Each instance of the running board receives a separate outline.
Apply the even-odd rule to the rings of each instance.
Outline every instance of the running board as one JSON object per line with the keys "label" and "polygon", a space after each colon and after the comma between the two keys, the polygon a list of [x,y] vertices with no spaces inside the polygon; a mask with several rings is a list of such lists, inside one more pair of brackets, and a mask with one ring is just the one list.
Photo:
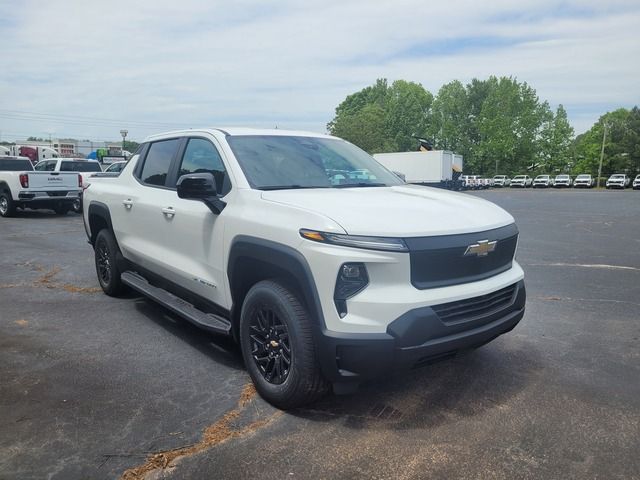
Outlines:
{"label": "running board", "polygon": [[159,303],[176,314],[184,318],[199,327],[215,333],[227,335],[231,335],[231,323],[226,319],[218,315],[203,312],[184,300],[165,290],[152,285],[143,277],[137,273],[130,271],[126,271],[121,274],[121,281],[128,286],[149,298]]}

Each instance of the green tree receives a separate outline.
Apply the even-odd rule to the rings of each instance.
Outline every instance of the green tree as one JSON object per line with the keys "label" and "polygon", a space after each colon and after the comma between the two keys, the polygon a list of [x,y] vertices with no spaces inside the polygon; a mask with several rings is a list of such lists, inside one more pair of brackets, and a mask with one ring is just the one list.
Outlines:
{"label": "green tree", "polygon": [[391,150],[386,143],[385,133],[386,125],[386,111],[379,105],[374,103],[365,105],[359,110],[348,113],[344,113],[334,119],[331,126],[330,130],[332,134],[344,139],[358,146],[369,153],[377,153]]}
{"label": "green tree", "polygon": [[413,136],[425,136],[433,96],[419,84],[402,80],[395,81],[390,86],[386,79],[378,79],[375,84],[348,96],[336,109],[336,115],[327,126],[330,133],[348,140],[371,153],[386,151],[407,151],[416,149],[417,142]]}
{"label": "green tree", "polygon": [[433,103],[430,125],[428,127],[429,137],[434,141],[436,148],[455,151],[463,154],[468,154],[470,141],[469,136],[469,123],[470,117],[467,91],[460,81],[456,80],[441,87]]}
{"label": "green tree", "polygon": [[629,110],[622,108],[602,115],[589,131],[577,137],[574,143],[575,164],[572,173],[589,173],[593,175],[597,174],[605,124],[607,128],[602,171],[603,177],[616,173],[627,173],[632,175],[640,172],[640,112],[636,106]]}
{"label": "green tree", "polygon": [[544,113],[544,119],[540,133],[539,150],[540,163],[542,163],[544,171],[551,172],[567,172],[573,160],[572,143],[574,131],[569,122],[566,111],[561,103],[557,108],[554,115],[550,110]]}
{"label": "green tree", "polygon": [[419,84],[402,80],[394,81],[388,90],[385,115],[386,144],[393,147],[395,151],[410,151],[416,149],[417,142],[414,136],[424,136],[427,130],[430,115],[430,111],[434,96]]}

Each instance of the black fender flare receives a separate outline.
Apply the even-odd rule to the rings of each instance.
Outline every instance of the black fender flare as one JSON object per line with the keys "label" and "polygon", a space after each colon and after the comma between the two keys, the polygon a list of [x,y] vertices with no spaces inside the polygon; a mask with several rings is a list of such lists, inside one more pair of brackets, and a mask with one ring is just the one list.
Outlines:
{"label": "black fender flare", "polygon": [[297,250],[289,246],[260,238],[244,235],[239,235],[233,239],[230,247],[227,265],[227,272],[233,304],[232,311],[232,318],[238,319],[243,299],[251,285],[260,280],[280,276],[285,276],[299,294],[313,319],[316,329],[320,331],[325,330],[325,323],[321,305],[314,278],[305,257]]}
{"label": "black fender flare", "polygon": [[87,216],[89,224],[84,226],[90,243],[94,245],[96,237],[99,231],[98,225],[106,225],[109,230],[114,233],[109,209],[107,205],[101,202],[92,201],[88,208],[88,214]]}

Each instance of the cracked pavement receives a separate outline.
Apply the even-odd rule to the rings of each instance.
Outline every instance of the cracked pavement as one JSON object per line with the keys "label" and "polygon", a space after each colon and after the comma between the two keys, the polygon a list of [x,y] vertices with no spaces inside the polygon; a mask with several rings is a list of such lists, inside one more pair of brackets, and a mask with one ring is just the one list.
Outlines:
{"label": "cracked pavement", "polygon": [[504,191],[475,193],[504,207],[516,217],[521,233],[518,257],[527,274],[528,304],[525,318],[515,330],[478,350],[424,368],[365,385],[355,396],[330,396],[309,407],[283,414],[253,394],[239,354],[233,343],[201,331],[134,293],[117,300],[100,293],[80,216],[30,212],[13,219],[0,219],[0,479],[231,478],[544,478],[640,478],[640,192]]}

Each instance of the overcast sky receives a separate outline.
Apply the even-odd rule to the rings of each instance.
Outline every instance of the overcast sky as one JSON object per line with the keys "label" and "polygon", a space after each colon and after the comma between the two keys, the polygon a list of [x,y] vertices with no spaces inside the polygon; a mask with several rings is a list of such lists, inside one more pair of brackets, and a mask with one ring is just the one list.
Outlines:
{"label": "overcast sky", "polygon": [[562,2],[545,0],[439,1],[388,0],[384,1],[243,1],[226,2],[183,0],[117,1],[60,1],[0,0],[0,135],[2,140],[25,139],[28,135],[117,140],[120,128],[128,128],[130,138],[141,141],[146,135],[174,128],[234,125],[303,129],[324,132],[336,106],[348,95],[382,78],[416,81],[435,94],[445,82],[507,74],[527,82],[554,108],[562,102],[577,133],[585,132],[604,111],[640,104],[640,4],[639,0]]}

